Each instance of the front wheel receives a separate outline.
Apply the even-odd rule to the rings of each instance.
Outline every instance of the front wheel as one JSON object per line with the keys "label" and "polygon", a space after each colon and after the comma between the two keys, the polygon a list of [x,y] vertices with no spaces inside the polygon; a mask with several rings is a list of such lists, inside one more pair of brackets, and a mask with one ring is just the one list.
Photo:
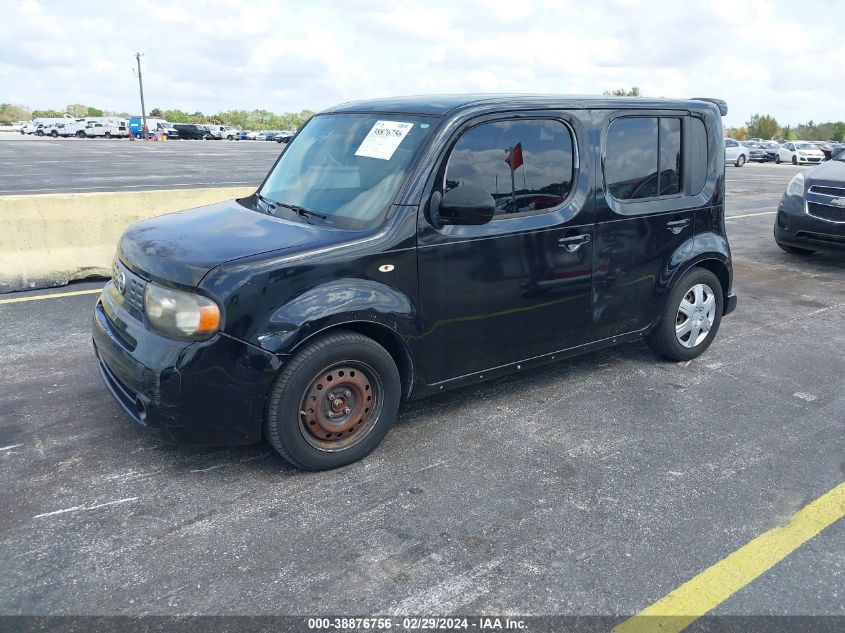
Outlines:
{"label": "front wheel", "polygon": [[111,139],[111,133],[107,131],[104,136],[105,136],[106,139]]}
{"label": "front wheel", "polygon": [[339,330],[321,337],[309,344],[292,359],[277,378],[268,398],[266,421],[266,434],[270,443],[287,462],[306,470],[326,470],[343,466],[362,459],[377,447],[395,421],[400,399],[400,378],[396,365],[388,352],[374,340],[351,331]]}
{"label": "front wheel", "polygon": [[792,157],[792,163],[793,165],[797,165],[798,163],[797,157],[798,156],[794,155]]}
{"label": "front wheel", "polygon": [[744,155],[740,155],[735,163],[736,167],[742,167],[746,162],[746,158]]}
{"label": "front wheel", "polygon": [[781,159],[779,153],[775,158],[775,163],[777,164],[781,164]]}
{"label": "front wheel", "polygon": [[671,360],[680,361],[692,360],[700,355],[709,347],[718,331],[723,311],[723,290],[717,277],[708,270],[696,267],[687,272],[673,287],[661,313],[658,323],[646,339],[650,347],[657,353]]}

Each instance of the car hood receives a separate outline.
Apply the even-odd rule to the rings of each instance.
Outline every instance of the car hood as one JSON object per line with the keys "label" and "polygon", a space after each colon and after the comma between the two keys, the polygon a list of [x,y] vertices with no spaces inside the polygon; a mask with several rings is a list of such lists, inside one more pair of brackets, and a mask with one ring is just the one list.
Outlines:
{"label": "car hood", "polygon": [[194,288],[211,269],[223,263],[244,257],[269,252],[306,249],[315,246],[342,240],[345,231],[281,219],[258,212],[248,206],[251,197],[239,201],[233,200],[161,216],[139,222],[126,229],[119,243],[118,256],[127,267],[144,277]]}
{"label": "car hood", "polygon": [[845,188],[845,162],[837,160],[831,160],[822,163],[805,174],[805,180],[809,185],[830,186],[834,187]]}

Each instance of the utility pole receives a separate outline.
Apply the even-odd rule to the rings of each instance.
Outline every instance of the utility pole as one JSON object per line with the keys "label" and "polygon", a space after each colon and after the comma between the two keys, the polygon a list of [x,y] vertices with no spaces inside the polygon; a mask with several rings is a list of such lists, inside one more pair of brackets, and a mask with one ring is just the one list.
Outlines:
{"label": "utility pole", "polygon": [[141,104],[143,132],[145,141],[148,137],[148,131],[145,110],[143,88],[140,57],[143,55],[139,52],[136,52],[136,57],[138,69],[138,74]]}

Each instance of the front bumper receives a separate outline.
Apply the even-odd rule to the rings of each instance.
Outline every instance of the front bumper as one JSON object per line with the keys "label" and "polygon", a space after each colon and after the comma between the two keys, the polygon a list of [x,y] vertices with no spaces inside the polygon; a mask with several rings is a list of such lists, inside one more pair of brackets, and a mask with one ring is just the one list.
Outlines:
{"label": "front bumper", "polygon": [[774,226],[774,238],[780,244],[819,251],[840,253],[845,251],[845,211],[843,211],[843,221],[836,221],[816,216],[809,212],[810,204],[821,205],[822,209],[816,211],[818,214],[829,210],[831,218],[838,219],[835,208],[825,204],[830,199],[810,193],[806,197],[784,196],[779,205]]}
{"label": "front bumper", "polygon": [[823,157],[813,156],[801,156],[799,155],[796,157],[799,164],[819,164],[823,161]]}
{"label": "front bumper", "polygon": [[109,283],[105,287],[95,308],[93,319],[93,343],[102,377],[109,390],[128,415],[137,425],[166,443],[197,445],[231,445],[252,443],[260,440],[263,426],[265,400],[281,362],[280,358],[234,338],[220,334],[207,341],[190,343],[172,340],[153,332],[144,324],[142,315]]}

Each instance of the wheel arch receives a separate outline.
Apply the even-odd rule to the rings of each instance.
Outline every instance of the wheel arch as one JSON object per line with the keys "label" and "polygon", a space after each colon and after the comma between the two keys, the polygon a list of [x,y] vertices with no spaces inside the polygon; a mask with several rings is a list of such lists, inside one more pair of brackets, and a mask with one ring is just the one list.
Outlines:
{"label": "wheel arch", "polygon": [[413,385],[415,374],[413,356],[404,338],[389,326],[375,321],[359,320],[343,321],[333,322],[313,331],[303,338],[291,349],[290,353],[295,354],[306,345],[317,338],[340,330],[351,331],[372,339],[384,348],[394,360],[400,375],[401,395],[403,400],[409,400]]}
{"label": "wheel arch", "polygon": [[677,272],[672,281],[671,287],[675,286],[680,278],[690,270],[696,267],[702,268],[711,272],[716,276],[720,283],[723,297],[723,313],[728,304],[728,297],[731,290],[732,282],[732,274],[728,264],[729,260],[724,254],[712,252],[713,253],[702,253],[688,260],[681,269]]}

